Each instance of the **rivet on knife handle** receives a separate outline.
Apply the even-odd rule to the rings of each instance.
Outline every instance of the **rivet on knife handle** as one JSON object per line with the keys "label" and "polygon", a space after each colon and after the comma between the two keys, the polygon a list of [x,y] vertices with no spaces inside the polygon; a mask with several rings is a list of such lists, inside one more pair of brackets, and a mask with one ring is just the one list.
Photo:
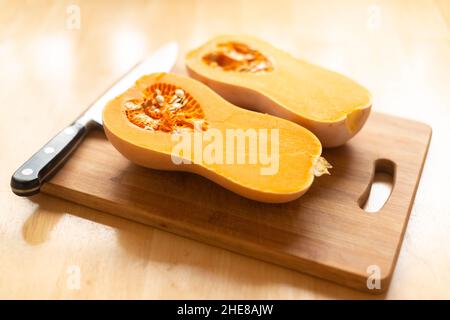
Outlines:
{"label": "rivet on knife handle", "polygon": [[61,131],[20,167],[16,170],[11,179],[11,188],[14,193],[20,196],[29,196],[38,193],[43,182],[56,172],[64,161],[76,148],[78,144],[82,141],[88,130],[85,125],[78,123],[74,123]]}

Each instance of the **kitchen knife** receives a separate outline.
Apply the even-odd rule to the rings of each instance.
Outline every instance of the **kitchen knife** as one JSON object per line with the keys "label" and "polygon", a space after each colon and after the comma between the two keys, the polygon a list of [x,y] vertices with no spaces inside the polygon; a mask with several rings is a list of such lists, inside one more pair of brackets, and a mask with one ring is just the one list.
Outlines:
{"label": "kitchen knife", "polygon": [[117,82],[96,101],[77,119],[70,125],[62,130],[39,150],[32,157],[16,170],[11,179],[11,188],[14,193],[20,196],[30,196],[39,192],[41,185],[57,171],[68,157],[77,147],[86,135],[92,128],[102,126],[102,111],[107,102],[119,95],[133,85],[137,79],[146,74],[158,72],[169,72],[175,63],[177,58],[178,48],[176,43],[172,42],[165,45],[132,69]]}

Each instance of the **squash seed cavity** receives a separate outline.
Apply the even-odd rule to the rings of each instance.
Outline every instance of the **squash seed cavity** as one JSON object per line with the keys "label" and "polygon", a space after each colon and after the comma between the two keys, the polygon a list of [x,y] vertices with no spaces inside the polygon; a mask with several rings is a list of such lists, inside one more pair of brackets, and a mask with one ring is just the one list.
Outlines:
{"label": "squash seed cavity", "polygon": [[139,100],[132,100],[124,103],[124,111],[126,116],[130,122],[139,127],[151,131],[159,131],[171,133],[188,129],[193,130],[207,130],[207,124],[204,113],[199,104],[190,94],[179,88],[171,84],[163,83],[156,83],[146,89],[143,93],[143,99]]}
{"label": "squash seed cavity", "polygon": [[247,73],[256,73],[269,72],[273,70],[273,65],[267,57],[260,52],[247,46],[246,44],[238,42],[227,42],[218,44],[215,51],[209,53],[203,56],[202,61],[210,66],[220,68],[225,71],[231,71]]}

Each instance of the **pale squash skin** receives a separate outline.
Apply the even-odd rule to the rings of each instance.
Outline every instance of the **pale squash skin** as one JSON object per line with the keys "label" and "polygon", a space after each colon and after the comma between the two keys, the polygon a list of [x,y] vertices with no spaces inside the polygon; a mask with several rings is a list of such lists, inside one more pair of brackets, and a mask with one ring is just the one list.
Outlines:
{"label": "pale squash skin", "polygon": [[[272,116],[246,110],[233,105],[222,98],[205,85],[195,80],[178,75],[161,73],[145,76],[137,81],[136,85],[111,101],[106,106],[103,113],[103,121],[105,132],[109,140],[116,149],[131,161],[137,164],[154,169],[184,171],[198,174],[244,197],[254,200],[271,203],[279,203],[291,201],[297,199],[307,191],[313,182],[315,165],[322,152],[321,143],[310,131],[292,122]],[[140,128],[129,121],[124,112],[124,104],[131,99],[139,97],[144,89],[157,82],[169,83],[181,88],[190,93],[199,103],[203,109],[209,130],[213,128],[223,131],[229,128],[240,129],[275,128],[279,129],[279,171],[273,175],[260,175],[261,164],[210,164],[200,163],[182,164],[176,165],[171,158],[171,152],[176,142],[172,141],[170,133],[159,131],[152,131]],[[236,152],[248,152],[248,148],[244,150],[238,150],[236,145]]]}
{"label": "pale squash skin", "polygon": [[[336,147],[344,144],[361,130],[369,116],[372,104],[372,98],[369,91],[352,80],[342,75],[295,58],[263,41],[253,37],[240,35],[225,35],[216,37],[199,48],[188,53],[186,57],[186,67],[190,76],[206,84],[227,100],[236,105],[253,110],[274,115],[297,123],[307,128],[317,136],[324,147]],[[218,67],[211,67],[201,59],[207,54],[215,50],[218,43],[237,42],[243,43],[265,55],[273,64],[274,70],[261,73],[246,73],[230,71],[225,71]]]}

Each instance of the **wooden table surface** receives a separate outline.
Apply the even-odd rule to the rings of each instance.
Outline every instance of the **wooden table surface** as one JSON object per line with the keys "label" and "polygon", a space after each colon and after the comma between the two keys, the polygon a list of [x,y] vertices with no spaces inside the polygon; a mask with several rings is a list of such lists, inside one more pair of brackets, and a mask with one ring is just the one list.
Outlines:
{"label": "wooden table surface", "polygon": [[374,95],[374,110],[423,121],[433,126],[433,136],[429,153],[390,290],[382,298],[450,298],[450,172],[448,168],[450,128],[450,1],[380,1],[376,0],[334,1],[251,1],[147,1],[34,1],[0,0],[0,148],[0,298],[273,298],[297,299],[312,298],[367,298],[371,296],[305,275],[44,195],[26,199],[13,195],[9,187],[10,176],[17,167],[60,129],[71,121],[116,79],[141,58],[168,40],[176,40],[182,49],[175,70],[183,71],[183,53],[214,35],[222,33],[249,33],[265,39],[297,56],[347,74],[369,88]]}

